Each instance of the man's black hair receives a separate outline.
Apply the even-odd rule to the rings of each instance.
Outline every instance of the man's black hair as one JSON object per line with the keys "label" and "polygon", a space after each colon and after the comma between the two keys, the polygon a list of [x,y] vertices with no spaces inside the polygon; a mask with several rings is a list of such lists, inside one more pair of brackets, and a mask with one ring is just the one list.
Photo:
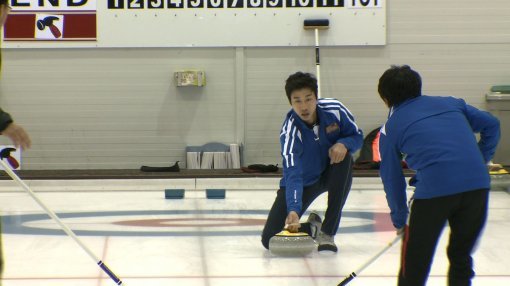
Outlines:
{"label": "man's black hair", "polygon": [[409,99],[421,96],[421,90],[422,84],[420,75],[415,71],[411,69],[407,64],[402,66],[393,66],[389,69],[385,71],[379,80],[378,91],[384,102],[390,107],[397,105]]}
{"label": "man's black hair", "polygon": [[317,80],[314,75],[309,73],[297,72],[288,77],[286,81],[285,88],[286,94],[288,98],[289,102],[291,102],[291,95],[294,91],[302,89],[307,88],[314,92],[316,98],[317,98],[318,88]]}

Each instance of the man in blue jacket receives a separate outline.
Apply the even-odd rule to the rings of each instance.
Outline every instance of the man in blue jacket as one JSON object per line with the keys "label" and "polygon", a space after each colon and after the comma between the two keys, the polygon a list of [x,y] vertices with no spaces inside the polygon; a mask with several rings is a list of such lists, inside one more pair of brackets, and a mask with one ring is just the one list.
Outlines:
{"label": "man in blue jacket", "polygon": [[[448,286],[469,286],[474,274],[471,254],[484,226],[487,214],[490,179],[486,164],[492,159],[500,136],[499,120],[492,115],[467,104],[464,100],[452,97],[427,96],[421,94],[421,76],[408,66],[393,66],[382,75],[379,81],[378,91],[382,99],[390,109],[388,120],[381,129],[380,144],[381,162],[380,173],[384,186],[393,224],[403,236],[402,256],[398,282],[398,286],[420,286],[426,284],[438,239],[446,223],[450,225],[451,230],[447,252],[450,263],[448,274]],[[403,155],[408,166],[417,173],[409,182],[416,189],[407,209],[406,184],[401,165],[401,155]],[[480,139],[477,143],[474,133],[480,133]]]}
{"label": "man in blue jacket", "polygon": [[[287,115],[280,133],[281,151],[283,159],[283,174],[277,196],[268,216],[262,235],[262,243],[268,249],[270,238],[283,229],[286,224],[289,231],[302,231],[307,232],[318,241],[318,250],[338,251],[334,241],[334,237],[339,227],[341,212],[350,190],[352,179],[352,154],[361,147],[363,139],[362,131],[356,125],[353,116],[345,106],[337,100],[329,98],[318,99],[317,91],[318,87],[316,78],[308,73],[296,72],[287,79],[285,87],[287,97],[292,108]],[[309,220],[312,224],[299,225],[300,218],[309,206],[318,196],[328,191],[328,204],[323,225],[321,220],[315,212],[310,215]]]}

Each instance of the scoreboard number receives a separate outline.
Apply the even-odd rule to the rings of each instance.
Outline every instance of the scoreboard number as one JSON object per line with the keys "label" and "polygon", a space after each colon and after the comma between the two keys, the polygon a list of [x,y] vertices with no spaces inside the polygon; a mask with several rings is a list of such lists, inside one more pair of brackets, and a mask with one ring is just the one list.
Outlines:
{"label": "scoreboard number", "polygon": [[152,9],[159,9],[163,8],[163,0],[149,0],[147,4],[147,8]]}
{"label": "scoreboard number", "polygon": [[189,0],[188,3],[188,7],[191,8],[204,8],[204,0]]}
{"label": "scoreboard number", "polygon": [[381,7],[382,5],[382,1],[384,0],[345,0],[350,8],[368,8]]}
{"label": "scoreboard number", "polygon": [[244,0],[228,0],[227,3],[227,8],[244,8]]}
{"label": "scoreboard number", "polygon": [[223,0],[208,0],[207,7],[210,8],[222,8],[224,7],[223,2]]}
{"label": "scoreboard number", "polygon": [[[317,7],[343,7],[344,5],[344,0],[316,0],[317,2]],[[346,0],[348,1],[350,0]]]}
{"label": "scoreboard number", "polygon": [[143,9],[144,7],[143,3],[144,4],[142,0],[130,0],[126,3],[128,3],[128,9]]}
{"label": "scoreboard number", "polygon": [[283,0],[267,0],[267,7],[272,8],[279,8],[283,7]]}
{"label": "scoreboard number", "polygon": [[184,8],[184,5],[183,0],[165,0],[168,1],[168,8]]}
{"label": "scoreboard number", "polygon": [[313,0],[287,0],[287,7],[293,7],[291,8],[299,7],[297,8],[304,7],[313,7]]}
{"label": "scoreboard number", "polygon": [[248,2],[248,8],[262,8],[264,7],[263,3],[264,4],[262,0],[247,0]]}

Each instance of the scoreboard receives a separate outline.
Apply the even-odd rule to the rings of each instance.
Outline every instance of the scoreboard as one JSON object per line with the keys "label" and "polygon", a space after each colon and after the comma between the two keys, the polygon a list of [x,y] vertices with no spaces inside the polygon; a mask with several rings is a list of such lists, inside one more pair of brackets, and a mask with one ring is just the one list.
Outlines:
{"label": "scoreboard", "polygon": [[[303,28],[304,19],[328,19],[330,24],[329,29],[320,31],[320,46],[386,45],[386,0],[59,0],[17,0],[11,2],[12,9],[10,17],[13,23],[7,35],[17,35],[7,39],[4,31],[4,48],[64,47],[259,47],[314,46],[314,33]],[[37,23],[49,18],[58,18],[54,23],[55,27],[62,30],[62,37],[53,39],[52,34],[47,31],[37,31]],[[79,17],[89,19],[78,27],[73,24]],[[69,28],[78,29],[71,34]],[[94,27],[84,27],[93,23]],[[44,37],[37,38],[45,32]],[[22,34],[19,27],[24,29]],[[28,23],[22,21],[34,21]]]}

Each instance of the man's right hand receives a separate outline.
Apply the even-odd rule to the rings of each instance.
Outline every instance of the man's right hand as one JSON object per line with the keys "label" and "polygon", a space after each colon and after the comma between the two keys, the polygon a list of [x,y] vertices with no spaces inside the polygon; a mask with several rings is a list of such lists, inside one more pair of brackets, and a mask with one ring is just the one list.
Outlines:
{"label": "man's right hand", "polygon": [[24,150],[30,148],[31,144],[31,140],[29,136],[24,129],[20,126],[14,123],[10,123],[7,127],[2,133],[2,135],[4,135],[11,139],[14,144],[17,148],[21,147]]}
{"label": "man's right hand", "polygon": [[298,232],[300,226],[299,221],[299,216],[295,211],[291,211],[288,215],[285,222],[286,228],[289,232]]}

